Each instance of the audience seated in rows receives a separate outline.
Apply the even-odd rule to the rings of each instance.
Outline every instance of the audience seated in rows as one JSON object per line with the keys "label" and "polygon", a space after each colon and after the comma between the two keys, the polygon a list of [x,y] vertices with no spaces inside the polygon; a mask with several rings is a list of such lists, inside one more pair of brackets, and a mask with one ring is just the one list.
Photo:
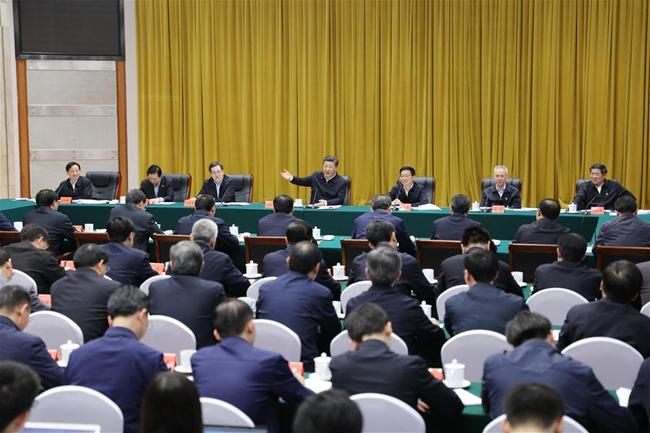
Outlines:
{"label": "audience seated in rows", "polygon": [[561,394],[547,385],[536,383],[525,383],[514,387],[506,397],[505,404],[506,418],[503,424],[503,433],[562,433],[564,429],[563,418],[564,412],[564,402]]}
{"label": "audience seated in rows", "polygon": [[450,207],[451,215],[434,220],[431,239],[438,240],[447,240],[460,241],[463,233],[467,229],[473,227],[483,227],[480,223],[468,217],[468,213],[470,209],[470,200],[465,194],[458,194],[451,198]]}
{"label": "audience seated in rows", "polygon": [[601,228],[595,242],[595,247],[602,245],[607,246],[650,247],[650,224],[639,219],[637,215],[637,203],[633,196],[624,195],[616,200],[615,205],[616,214],[617,216],[615,220],[606,222]]}
{"label": "audience seated in rows", "polygon": [[[47,230],[50,248],[54,255],[59,255],[65,252],[73,250],[74,244],[74,228],[69,217],[58,211],[59,204],[57,195],[54,191],[47,189],[43,189],[37,193],[35,199],[37,207],[26,214],[24,218],[24,224],[36,224]],[[66,239],[71,243],[64,245]]]}
{"label": "audience seated in rows", "polygon": [[194,383],[183,374],[171,372],[165,372],[157,375],[153,380],[147,390],[142,404],[140,433],[203,433],[202,411],[198,391]]}
{"label": "audience seated in rows", "polygon": [[100,246],[107,255],[110,262],[110,266],[106,274],[112,279],[123,284],[139,286],[149,278],[158,274],[150,265],[148,253],[137,248],[133,248],[135,235],[133,224],[128,218],[116,217],[109,221],[106,226],[106,229],[110,242]]}
{"label": "audience seated in rows", "polygon": [[345,391],[338,389],[332,389],[307,397],[300,406],[296,414],[293,424],[293,431],[303,433],[361,433],[363,425],[363,417],[357,405],[349,397]]}
{"label": "audience seated in rows", "polygon": [[29,284],[25,285],[26,281],[19,277],[17,278],[13,278],[16,274],[13,269],[12,261],[8,251],[9,250],[4,249],[0,249],[0,288],[9,285],[17,285],[23,287],[28,293],[31,299],[30,308],[31,312],[49,310],[50,308],[41,301],[38,296],[37,288]]}
{"label": "audience seated in rows", "polygon": [[138,189],[133,189],[127,193],[125,200],[125,204],[115,206],[110,212],[109,221],[117,217],[127,218],[132,222],[134,229],[134,247],[146,252],[149,240],[154,234],[162,234],[160,227],[156,222],[152,214],[144,210],[145,209],[146,197],[144,193]]}
{"label": "audience seated in rows", "polygon": [[569,229],[556,222],[560,214],[561,206],[557,200],[550,198],[545,198],[539,202],[538,209],[536,215],[536,221],[532,223],[520,226],[513,238],[512,243],[541,244],[556,244],[561,236],[569,232]]}
{"label": "audience seated in rows", "polygon": [[28,419],[34,400],[39,391],[39,381],[38,377],[32,369],[25,365],[10,361],[2,361],[0,364],[0,433],[16,433],[21,431],[25,423]]}
{"label": "audience seated in rows", "polygon": [[294,200],[288,195],[283,194],[275,197],[273,201],[273,213],[265,216],[257,221],[257,236],[285,236],[288,226],[291,222],[300,220],[293,215],[293,210]]}

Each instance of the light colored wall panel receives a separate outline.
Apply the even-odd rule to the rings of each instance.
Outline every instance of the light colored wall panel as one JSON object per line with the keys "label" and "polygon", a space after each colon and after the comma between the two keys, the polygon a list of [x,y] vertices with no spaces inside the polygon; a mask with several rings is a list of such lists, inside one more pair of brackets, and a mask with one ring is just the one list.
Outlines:
{"label": "light colored wall panel", "polygon": [[30,117],[30,149],[64,149],[105,148],[117,152],[117,132],[115,124],[115,117]]}
{"label": "light colored wall panel", "polygon": [[86,71],[28,70],[28,84],[29,104],[116,104],[115,71]]}

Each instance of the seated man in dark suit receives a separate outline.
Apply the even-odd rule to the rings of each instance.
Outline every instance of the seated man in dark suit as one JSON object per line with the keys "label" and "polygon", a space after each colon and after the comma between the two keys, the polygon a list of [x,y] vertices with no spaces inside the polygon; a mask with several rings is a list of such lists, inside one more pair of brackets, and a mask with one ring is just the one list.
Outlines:
{"label": "seated man in dark suit", "polygon": [[569,229],[557,223],[556,221],[560,214],[561,207],[557,200],[551,198],[547,198],[540,201],[536,216],[536,221],[532,223],[520,226],[513,238],[512,243],[542,244],[557,244],[558,239],[564,234],[568,233]]}
{"label": "seated man in dark suit", "polygon": [[606,222],[601,228],[595,242],[595,247],[600,245],[611,246],[646,247],[650,246],[650,224],[643,221],[637,217],[637,204],[634,198],[626,195],[624,195],[617,200],[615,204],[617,217],[615,220]]}
{"label": "seated man in dark suit", "polygon": [[289,223],[298,220],[293,214],[293,207],[294,201],[290,196],[283,194],[274,198],[273,203],[273,213],[265,216],[258,221],[257,230],[257,236],[284,236],[288,227]]}
{"label": "seated man in dark suit", "polygon": [[497,256],[493,252],[482,249],[475,249],[464,256],[465,273],[465,279],[469,289],[448,299],[445,304],[445,328],[451,336],[466,331],[476,329],[491,330],[503,334],[505,331],[507,322],[522,310],[528,310],[528,306],[522,298],[505,292],[493,285],[499,269]]}
{"label": "seated man in dark suit", "polygon": [[427,203],[424,193],[424,187],[414,182],[414,177],[416,173],[414,168],[410,166],[405,166],[400,168],[400,174],[398,182],[391,190],[388,194],[392,200],[391,205],[400,205],[403,203],[410,204],[415,207]]}
{"label": "seated man in dark suit", "polygon": [[0,288],[9,285],[17,285],[23,287],[28,293],[31,299],[30,306],[31,313],[32,312],[42,311],[51,309],[48,306],[41,302],[38,296],[38,292],[37,287],[34,287],[28,279],[14,272],[11,258],[9,252],[3,248],[0,251]]}
{"label": "seated man in dark suit", "polygon": [[70,384],[91,388],[107,396],[119,406],[124,416],[124,433],[135,433],[139,431],[139,416],[141,403],[146,389],[157,374],[167,370],[161,353],[139,342],[146,333],[149,323],[149,300],[145,294],[133,286],[122,286],[115,290],[108,300],[107,309],[110,326],[102,337],[84,345],[72,353],[66,371],[66,375]]}
{"label": "seated man in dark suit", "polygon": [[0,212],[0,231],[17,231],[13,224],[10,222],[2,212]]}
{"label": "seated man in dark suit", "polygon": [[214,329],[215,337],[221,342],[217,345],[201,349],[191,359],[194,381],[201,396],[220,399],[234,405],[248,415],[256,425],[266,425],[270,433],[279,433],[279,398],[295,407],[306,397],[314,393],[302,385],[302,376],[293,374],[286,360],[279,354],[254,347],[255,333],[254,317],[251,308],[243,302],[235,299],[228,299],[217,307]]}
{"label": "seated man in dark suit", "polygon": [[32,368],[40,377],[41,385],[46,389],[66,384],[64,372],[51,357],[45,344],[39,337],[23,332],[29,323],[30,307],[30,297],[22,287],[10,285],[0,288],[0,361],[10,360],[25,364]]}
{"label": "seated man in dark suit", "polygon": [[195,203],[195,212],[178,220],[174,233],[179,234],[187,235],[191,234],[193,224],[201,219],[209,219],[215,222],[218,228],[218,240],[216,250],[221,251],[231,256],[238,253],[239,249],[239,241],[237,237],[231,233],[225,222],[221,219],[215,216],[216,211],[215,200],[211,195],[202,194],[198,196]]}
{"label": "seated man in dark suit", "polygon": [[149,204],[153,204],[163,202],[170,202],[174,201],[174,194],[172,182],[162,175],[162,169],[157,165],[151,165],[147,170],[147,178],[141,182],[140,190],[145,194]]}
{"label": "seated man in dark suit", "polygon": [[[442,293],[447,289],[459,285],[466,284],[464,276],[464,256],[473,250],[478,248],[486,250],[490,250],[491,239],[489,233],[481,227],[473,227],[465,230],[462,236],[461,241],[462,254],[450,257],[444,260],[441,264],[441,272],[438,278],[438,284],[437,289],[438,293]],[[523,293],[521,288],[517,283],[512,276],[510,265],[500,260],[498,261],[499,271],[496,279],[493,284],[507,293],[523,297]]]}
{"label": "seated man in dark suit", "polygon": [[588,266],[583,263],[585,256],[587,244],[585,240],[581,235],[574,233],[567,233],[559,238],[557,250],[557,262],[539,265],[535,272],[534,293],[546,288],[565,288],[576,292],[590,301],[601,298],[600,286],[602,279],[602,274],[597,270]]}
{"label": "seated man in dark suit", "polygon": [[642,314],[630,304],[638,297],[642,283],[642,275],[638,268],[631,262],[624,260],[620,260],[612,263],[605,269],[601,286],[603,299],[588,304],[578,305],[570,309],[560,332],[558,343],[558,350],[562,350],[572,343],[585,338],[600,336],[618,339],[630,345],[639,351],[644,358],[650,357],[650,318]]}
{"label": "seated man in dark suit", "polygon": [[468,228],[482,226],[479,222],[468,218],[468,213],[470,209],[470,200],[465,194],[458,194],[451,198],[450,209],[452,215],[434,220],[431,239],[438,240],[450,240],[459,241],[464,231]]}
{"label": "seated man in dark suit", "polygon": [[61,313],[73,320],[80,327],[83,332],[85,342],[102,336],[108,327],[106,305],[109,298],[115,289],[120,286],[119,282],[110,280],[105,277],[108,267],[108,256],[98,244],[83,244],[75,253],[74,258],[75,270],[68,271],[65,277],[54,283],[51,288],[52,300],[52,310]]}
{"label": "seated man in dark suit", "polygon": [[563,416],[565,412],[564,401],[561,394],[549,386],[537,383],[528,383],[515,386],[507,395],[504,403],[506,418],[503,422],[503,431],[510,433],[526,433],[537,432],[560,433],[564,432]]}
{"label": "seated man in dark suit", "polygon": [[155,234],[162,234],[163,232],[154,219],[153,215],[144,210],[145,206],[146,198],[143,192],[137,189],[128,192],[126,196],[126,203],[115,207],[110,211],[109,221],[117,217],[128,218],[133,224],[135,236],[134,239],[134,247],[147,252],[148,240]]}
{"label": "seated man in dark suit", "polygon": [[[400,274],[397,280],[394,284],[394,288],[409,296],[414,293],[419,302],[424,301],[429,304],[435,304],[435,295],[433,287],[426,278],[423,273],[422,269],[417,261],[413,256],[405,253],[398,253],[401,259],[401,267]],[[395,228],[390,222],[383,220],[375,220],[366,229],[367,237],[370,248],[373,249],[381,244],[389,244],[393,249],[397,250],[397,241],[395,233]],[[360,281],[369,279],[366,274],[367,260],[368,253],[362,253],[355,258],[352,264],[348,281],[348,285]]]}
{"label": "seated man in dark suit", "polygon": [[506,334],[509,343],[513,346],[514,350],[492,355],[485,360],[482,384],[482,401],[485,411],[492,419],[504,413],[504,400],[511,389],[520,384],[533,382],[548,385],[561,393],[565,402],[566,414],[580,423],[592,433],[631,432],[636,431],[632,418],[603,387],[590,367],[563,355],[554,346],[550,320],[539,314],[526,311],[518,314],[508,323]]}
{"label": "seated man in dark suit", "polygon": [[91,199],[93,190],[91,180],[83,176],[80,176],[80,164],[74,161],[70,161],[66,166],[66,171],[68,175],[68,178],[60,183],[55,192],[57,195],[57,199],[63,197],[70,197],[74,200],[83,199]]}
{"label": "seated man in dark suit", "polygon": [[507,184],[508,168],[502,165],[497,165],[494,169],[494,174],[495,184],[485,189],[482,194],[481,206],[490,207],[494,205],[500,205],[512,208],[521,208],[521,196],[520,192],[516,187]]}
{"label": "seated man in dark suit", "polygon": [[149,289],[149,294],[151,301],[151,313],[164,315],[172,317],[182,322],[192,330],[195,335],[198,349],[215,343],[212,333],[212,324],[217,305],[223,301],[225,297],[223,286],[219,283],[198,278],[203,266],[203,254],[201,248],[195,243],[191,241],[181,241],[170,248],[170,265],[173,274],[170,278],[152,283]]}
{"label": "seated man in dark suit", "polygon": [[395,228],[396,238],[399,245],[398,248],[400,252],[407,253],[415,257],[415,246],[407,230],[404,222],[399,218],[392,215],[391,201],[389,196],[385,195],[376,195],[371,202],[372,211],[361,215],[355,219],[351,235],[353,239],[366,239],[367,235],[366,231],[368,226],[374,221],[378,219],[385,220],[391,223]]}
{"label": "seated man in dark suit", "polygon": [[36,283],[39,293],[49,294],[51,285],[56,281],[65,276],[66,272],[48,249],[48,234],[46,230],[40,226],[35,224],[26,224],[21,231],[21,242],[8,245],[4,248],[12,258],[12,266],[17,269],[29,275]]}
{"label": "seated man in dark suit", "polygon": [[227,175],[224,174],[224,168],[222,163],[218,161],[214,161],[209,164],[209,170],[211,177],[205,180],[199,194],[200,195],[206,194],[212,196],[216,202],[224,203],[236,201],[235,189]]}
{"label": "seated man in dark suit", "polygon": [[22,428],[30,415],[30,410],[36,397],[40,391],[39,378],[32,369],[25,365],[11,361],[2,361],[0,364],[0,399],[3,403],[3,413],[0,419],[0,432],[7,433],[12,433],[22,431]]}
{"label": "seated man in dark suit", "polygon": [[592,207],[603,207],[609,210],[614,209],[616,201],[621,197],[626,196],[635,199],[634,195],[626,189],[618,182],[614,180],[604,179],[607,173],[607,169],[605,165],[601,163],[595,163],[590,168],[590,173],[591,181],[582,184],[578,186],[576,195],[571,202],[577,205],[578,210],[589,209]]}
{"label": "seated man in dark suit", "polygon": [[[330,364],[333,387],[343,389],[351,395],[362,393],[378,393],[392,396],[401,400],[413,408],[422,412],[428,424],[435,425],[439,431],[456,431],[449,424],[462,413],[464,407],[458,396],[430,374],[424,360],[418,356],[396,354],[390,350],[392,329],[387,313],[375,303],[365,303],[357,307],[346,317],[345,325],[355,350],[334,357]],[[426,412],[420,409],[424,406],[418,403],[420,399],[429,408]]]}
{"label": "seated man in dark suit", "polygon": [[646,433],[650,431],[650,359],[646,359],[641,365],[640,369],[629,398],[628,409],[632,414],[636,421],[640,432]]}
{"label": "seated man in dark suit", "polygon": [[306,177],[294,177],[289,171],[285,169],[281,172],[281,176],[295,185],[311,187],[310,204],[320,207],[330,205],[344,205],[348,184],[337,172],[339,162],[337,158],[333,156],[326,156],[323,160],[323,165],[322,172],[315,172],[311,175]]}
{"label": "seated man in dark suit", "polygon": [[321,352],[328,351],[330,342],[341,330],[340,322],[332,304],[333,296],[329,289],[313,281],[320,270],[321,256],[318,246],[308,240],[292,245],[289,251],[289,271],[275,280],[265,284],[260,288],[257,303],[257,316],[261,319],[270,319],[281,323],[293,330],[299,337],[301,341],[301,359],[307,371],[313,371],[314,366],[313,359],[318,356]]}
{"label": "seated man in dark suit", "polygon": [[139,286],[149,278],[158,275],[156,271],[152,269],[149,259],[149,255],[145,252],[139,249],[133,248],[134,238],[134,226],[128,218],[117,217],[107,222],[106,229],[110,242],[100,246],[107,255],[110,262],[110,267],[106,275],[117,282],[124,284]]}
{"label": "seated man in dark suit", "polygon": [[[286,232],[286,236],[288,244],[286,249],[276,251],[266,254],[263,259],[264,276],[279,276],[283,275],[289,271],[287,260],[291,246],[299,242],[306,241],[314,242],[312,231],[312,227],[302,220],[296,220],[288,225]],[[327,270],[327,264],[322,258],[319,269],[314,281],[328,288],[332,293],[333,298],[336,300],[340,299],[341,285],[335,281]]]}
{"label": "seated man in dark suit", "polygon": [[50,247],[55,256],[72,250],[73,245],[63,245],[66,239],[74,243],[74,229],[68,216],[58,211],[58,199],[54,191],[45,189],[38,192],[36,196],[36,204],[37,208],[27,213],[24,219],[24,224],[38,224],[47,230]]}
{"label": "seated man in dark suit", "polygon": [[425,315],[417,300],[405,294],[393,284],[400,276],[401,262],[400,256],[390,245],[380,244],[373,249],[367,256],[366,272],[372,283],[370,289],[349,301],[346,308],[346,313],[350,314],[357,306],[371,302],[377,304],[387,313],[395,334],[402,338],[407,345],[410,354],[422,356],[429,365],[440,366],[440,350],[445,341],[444,332],[430,319]]}

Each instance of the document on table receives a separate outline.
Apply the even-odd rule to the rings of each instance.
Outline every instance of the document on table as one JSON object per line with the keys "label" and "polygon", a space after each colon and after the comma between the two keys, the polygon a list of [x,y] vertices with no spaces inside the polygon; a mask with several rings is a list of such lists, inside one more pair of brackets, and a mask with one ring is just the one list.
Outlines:
{"label": "document on table", "polygon": [[223,206],[248,206],[251,204],[247,202],[228,202],[226,203],[222,203]]}
{"label": "document on table", "polygon": [[524,207],[520,208],[508,208],[508,211],[527,211],[525,212],[531,211],[535,211],[538,209],[536,208],[527,207]]}
{"label": "document on table", "polygon": [[[105,200],[85,199],[79,199],[74,201],[74,203],[85,204],[107,204],[112,202],[112,200]],[[114,200],[115,203],[119,202],[118,200]]]}
{"label": "document on table", "polygon": [[413,207],[412,210],[440,210],[441,208],[433,204],[425,204],[417,207]]}
{"label": "document on table", "polygon": [[483,404],[481,398],[463,389],[453,389],[453,390],[461,400],[465,406],[474,406]]}
{"label": "document on table", "polygon": [[337,209],[341,207],[341,205],[330,205],[326,206],[316,207],[316,209],[326,210],[330,210]]}

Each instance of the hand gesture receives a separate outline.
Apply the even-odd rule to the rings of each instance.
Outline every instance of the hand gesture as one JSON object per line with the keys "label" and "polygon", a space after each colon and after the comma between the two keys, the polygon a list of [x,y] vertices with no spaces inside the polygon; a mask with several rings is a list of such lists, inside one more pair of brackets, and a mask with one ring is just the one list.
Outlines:
{"label": "hand gesture", "polygon": [[285,180],[290,181],[293,177],[293,176],[287,169],[283,169],[280,174]]}

